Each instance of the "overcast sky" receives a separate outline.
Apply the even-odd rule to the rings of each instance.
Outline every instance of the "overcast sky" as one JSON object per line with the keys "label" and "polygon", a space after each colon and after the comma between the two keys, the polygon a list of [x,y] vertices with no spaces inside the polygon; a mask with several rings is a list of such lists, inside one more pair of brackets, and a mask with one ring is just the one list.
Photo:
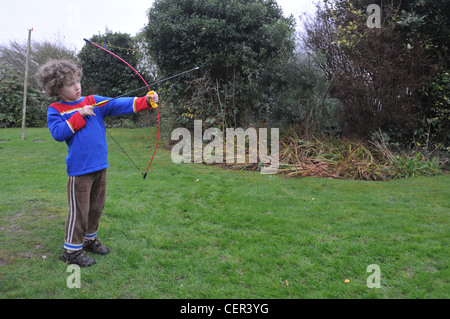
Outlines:
{"label": "overcast sky", "polygon": [[[146,12],[152,6],[153,0],[80,0],[74,1],[48,0],[13,0],[11,1],[2,1],[0,16],[0,44],[5,44],[12,40],[16,40],[20,42],[26,42],[29,29],[33,28],[31,35],[31,40],[45,40],[52,41],[61,40],[67,47],[79,50],[84,44],[83,38],[89,38],[95,34],[103,34],[107,28],[113,32],[127,33],[133,36],[146,25],[148,21]],[[293,14],[296,18],[304,12],[314,13],[314,4],[319,0],[277,0],[278,4],[282,7],[285,15]]]}

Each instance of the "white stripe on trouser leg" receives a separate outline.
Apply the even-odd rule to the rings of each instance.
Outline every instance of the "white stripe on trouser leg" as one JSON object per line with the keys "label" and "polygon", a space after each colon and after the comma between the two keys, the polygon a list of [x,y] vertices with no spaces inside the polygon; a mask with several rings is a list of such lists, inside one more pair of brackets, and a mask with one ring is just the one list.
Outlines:
{"label": "white stripe on trouser leg", "polygon": [[76,199],[75,184],[76,178],[74,175],[72,178],[72,190],[71,188],[72,196],[72,218],[73,218],[70,235],[70,242],[71,244],[73,240],[73,236],[75,229],[76,225],[77,213],[77,203]]}
{"label": "white stripe on trouser leg", "polygon": [[76,220],[76,210],[75,189],[75,177],[70,177],[70,185],[69,206],[69,215],[67,241],[68,243],[72,244],[73,236]]}
{"label": "white stripe on trouser leg", "polygon": [[67,218],[66,223],[66,233],[65,242],[66,244],[70,242],[69,237],[70,239],[70,228],[72,217],[71,219],[72,205],[71,195],[72,187],[72,179],[69,175],[68,188],[68,203],[69,209]]}

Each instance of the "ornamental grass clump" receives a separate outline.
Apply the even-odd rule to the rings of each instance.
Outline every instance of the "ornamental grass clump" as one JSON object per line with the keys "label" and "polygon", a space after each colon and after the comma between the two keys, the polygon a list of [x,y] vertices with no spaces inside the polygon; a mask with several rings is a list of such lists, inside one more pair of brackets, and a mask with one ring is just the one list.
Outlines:
{"label": "ornamental grass clump", "polygon": [[[304,137],[291,132],[280,138],[279,163],[278,173],[287,177],[323,177],[341,179],[364,180],[371,180],[375,181],[424,176],[430,176],[437,175],[442,173],[441,167],[443,162],[438,156],[426,155],[419,151],[405,152],[393,152],[381,134],[377,138],[369,141],[354,140],[327,136]],[[239,164],[220,164],[223,166],[235,169],[256,171],[262,167],[262,163],[246,163]]]}

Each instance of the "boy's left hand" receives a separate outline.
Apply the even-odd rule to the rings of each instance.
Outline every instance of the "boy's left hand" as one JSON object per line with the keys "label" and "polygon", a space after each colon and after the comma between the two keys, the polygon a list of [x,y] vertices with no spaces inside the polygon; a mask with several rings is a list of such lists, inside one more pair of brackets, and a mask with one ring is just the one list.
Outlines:
{"label": "boy's left hand", "polygon": [[159,98],[157,93],[153,91],[149,91],[146,96],[147,104],[152,107],[154,108],[157,107],[156,103],[158,102]]}

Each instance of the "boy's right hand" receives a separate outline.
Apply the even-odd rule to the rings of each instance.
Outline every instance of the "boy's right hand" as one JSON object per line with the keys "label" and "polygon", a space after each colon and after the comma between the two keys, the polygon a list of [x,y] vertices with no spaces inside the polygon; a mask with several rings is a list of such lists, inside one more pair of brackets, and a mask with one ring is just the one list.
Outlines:
{"label": "boy's right hand", "polygon": [[92,105],[87,105],[85,106],[79,110],[79,113],[84,117],[94,115],[95,117],[95,113],[93,112],[94,106]]}

